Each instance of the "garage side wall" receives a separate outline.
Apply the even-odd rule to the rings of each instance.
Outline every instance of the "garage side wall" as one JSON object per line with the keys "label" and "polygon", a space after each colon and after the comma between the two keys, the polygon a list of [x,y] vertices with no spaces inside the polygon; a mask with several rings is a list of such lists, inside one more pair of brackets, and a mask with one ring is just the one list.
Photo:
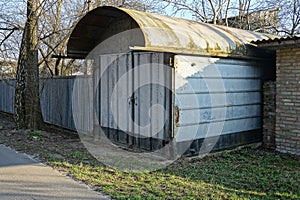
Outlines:
{"label": "garage side wall", "polygon": [[288,49],[277,50],[277,70],[276,68],[277,73],[276,106],[276,150],[283,152],[288,152],[294,154],[300,155],[300,124],[299,120],[300,112],[300,89],[299,85],[300,77],[300,48],[286,48]]}
{"label": "garage side wall", "polygon": [[186,154],[191,154],[199,152],[205,138],[215,138],[211,142],[206,144],[208,148],[219,149],[261,141],[262,115],[262,80],[263,69],[258,62],[229,59],[188,56],[175,56],[175,87],[176,91],[175,98],[175,110],[176,114],[175,121],[176,128],[175,129],[176,140],[180,149],[180,143],[184,144],[192,141],[190,149]]}

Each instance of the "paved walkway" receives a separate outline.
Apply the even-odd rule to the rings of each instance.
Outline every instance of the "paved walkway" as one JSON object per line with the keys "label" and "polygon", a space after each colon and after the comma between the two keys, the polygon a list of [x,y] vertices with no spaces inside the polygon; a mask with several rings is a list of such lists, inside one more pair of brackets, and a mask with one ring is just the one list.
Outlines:
{"label": "paved walkway", "polygon": [[91,190],[83,184],[79,184],[70,178],[62,175],[58,172],[21,153],[17,153],[13,150],[2,145],[0,145],[0,200],[40,200],[59,199],[63,200],[67,199],[78,200],[85,200],[108,199],[108,198],[98,193]]}

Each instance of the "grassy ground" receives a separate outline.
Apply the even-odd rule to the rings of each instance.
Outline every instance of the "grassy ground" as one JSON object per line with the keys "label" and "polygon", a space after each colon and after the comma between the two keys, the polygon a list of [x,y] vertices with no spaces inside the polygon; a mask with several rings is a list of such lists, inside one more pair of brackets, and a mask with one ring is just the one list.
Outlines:
{"label": "grassy ground", "polygon": [[16,149],[33,155],[57,169],[66,172],[75,179],[80,180],[90,185],[94,189],[105,193],[116,199],[300,199],[300,158],[286,154],[282,154],[258,148],[245,148],[240,150],[223,152],[202,158],[180,160],[168,167],[159,171],[139,173],[124,172],[104,166],[93,158],[85,149],[76,135],[51,132],[46,132],[14,131],[12,121],[7,117],[0,116],[0,142]]}
{"label": "grassy ground", "polygon": [[229,152],[224,152],[217,155],[210,156],[203,159],[181,160],[165,169],[154,172],[147,172],[139,174],[122,172],[114,169],[106,168],[102,166],[95,166],[79,164],[71,164],[67,162],[52,162],[51,165],[68,172],[77,179],[86,182],[101,191],[117,199],[300,199],[300,159],[288,155],[278,154],[260,149],[245,148],[241,150]]}

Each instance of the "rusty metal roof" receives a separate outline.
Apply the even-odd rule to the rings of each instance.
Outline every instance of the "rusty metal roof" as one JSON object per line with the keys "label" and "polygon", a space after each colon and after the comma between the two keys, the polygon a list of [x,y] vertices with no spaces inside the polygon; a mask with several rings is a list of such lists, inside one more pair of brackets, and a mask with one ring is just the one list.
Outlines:
{"label": "rusty metal roof", "polygon": [[[227,57],[240,57],[251,56],[251,50],[255,45],[251,44],[251,41],[274,39],[276,36],[254,32],[222,26],[196,22],[194,21],[166,16],[121,8],[105,6],[97,8],[86,14],[78,23],[74,29],[70,37],[67,48],[68,56],[72,57],[85,58],[90,51],[100,43],[109,38],[109,34],[115,34],[126,30],[117,27],[125,23],[129,20],[131,25],[128,29],[138,28],[143,37],[143,41],[136,42],[131,42],[127,49],[134,50],[139,50],[165,52],[170,52],[178,54],[186,54],[203,55]],[[114,30],[108,33],[108,29],[111,24],[115,26]]]}
{"label": "rusty metal roof", "polygon": [[262,48],[274,50],[288,48],[299,48],[300,46],[300,36],[296,36],[292,37],[283,37],[279,38],[271,39],[266,40],[266,39],[254,41],[252,42],[255,44],[259,47]]}

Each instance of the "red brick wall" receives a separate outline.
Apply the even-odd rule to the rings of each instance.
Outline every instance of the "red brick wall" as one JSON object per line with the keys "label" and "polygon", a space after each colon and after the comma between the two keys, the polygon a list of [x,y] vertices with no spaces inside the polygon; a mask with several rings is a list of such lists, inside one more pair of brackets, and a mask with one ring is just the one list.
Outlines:
{"label": "red brick wall", "polygon": [[300,48],[289,49],[277,50],[276,71],[277,75],[276,102],[276,150],[282,152],[286,152],[300,155]]}

